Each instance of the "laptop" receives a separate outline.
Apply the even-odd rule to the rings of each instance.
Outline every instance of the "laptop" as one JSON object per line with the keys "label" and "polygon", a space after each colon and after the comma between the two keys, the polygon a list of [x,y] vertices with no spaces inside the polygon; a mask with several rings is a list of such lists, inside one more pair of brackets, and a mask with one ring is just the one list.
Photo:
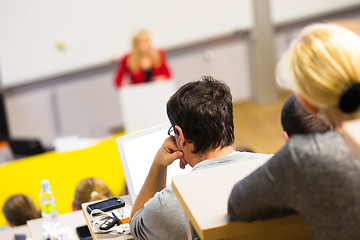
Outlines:
{"label": "laptop", "polygon": [[[128,189],[132,202],[134,202],[144,183],[156,154],[168,136],[168,130],[171,126],[170,123],[165,123],[147,129],[126,135],[118,138],[116,141]],[[166,185],[171,184],[172,177],[179,175],[188,173],[191,169],[191,168],[188,164],[184,170],[179,167],[179,160],[175,160],[168,168]]]}

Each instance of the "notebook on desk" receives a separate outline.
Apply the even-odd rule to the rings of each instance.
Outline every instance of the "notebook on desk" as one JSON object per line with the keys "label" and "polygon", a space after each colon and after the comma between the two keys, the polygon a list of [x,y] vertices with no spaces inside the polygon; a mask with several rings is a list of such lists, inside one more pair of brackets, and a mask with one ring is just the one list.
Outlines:
{"label": "notebook on desk", "polygon": [[[150,169],[155,156],[160,147],[168,136],[168,130],[171,126],[170,123],[166,123],[121,137],[119,137],[116,141],[128,189],[132,202],[134,202],[141,189]],[[179,164],[179,160],[175,160],[168,168],[167,175],[167,185],[171,184],[172,177],[190,172],[191,167],[187,165],[185,169],[180,169]]]}

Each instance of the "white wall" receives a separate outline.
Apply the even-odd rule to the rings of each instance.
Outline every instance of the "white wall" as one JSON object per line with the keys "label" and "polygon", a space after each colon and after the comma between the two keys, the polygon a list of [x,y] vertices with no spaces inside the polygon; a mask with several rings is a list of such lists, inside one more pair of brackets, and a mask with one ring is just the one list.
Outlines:
{"label": "white wall", "polygon": [[[129,1],[109,0],[105,1],[91,0],[63,0],[59,1],[47,0],[0,0],[0,55],[2,82],[5,87],[10,87],[72,72],[82,69],[90,69],[95,66],[107,64],[112,60],[120,57],[129,50],[131,35],[140,29],[146,29],[152,34],[154,43],[167,49],[224,35],[250,27],[252,21],[251,0],[226,0],[226,3],[218,0],[184,0],[180,1],[158,0],[133,0]],[[57,47],[59,42],[66,47],[62,49]]]}
{"label": "white wall", "polygon": [[76,134],[85,137],[103,137],[111,134],[111,128],[115,128],[121,125],[121,115],[119,109],[119,104],[116,90],[111,83],[112,71],[99,74],[95,74],[79,80],[80,81],[71,82],[57,86],[54,90],[56,99],[56,103],[55,107],[57,111],[59,124],[59,132],[63,136]]}
{"label": "white wall", "polygon": [[[81,73],[10,89],[6,93],[6,105],[8,114],[11,136],[16,137],[39,137],[45,144],[50,145],[55,137],[73,134],[77,134],[84,137],[100,137],[108,135],[112,129],[121,126],[121,118],[117,93],[113,87],[112,80],[116,66],[114,65]],[[178,86],[192,80],[198,79],[201,75],[210,74],[225,81],[231,88],[235,102],[251,98],[251,82],[247,34],[239,35],[229,38],[209,43],[200,44],[169,52],[168,58]],[[276,30],[275,37],[276,53],[277,59],[285,51],[293,37],[298,34],[302,27],[312,21],[305,21],[300,23],[283,27]],[[360,18],[360,9],[349,12],[329,17],[331,18]]]}
{"label": "white wall", "polygon": [[232,90],[233,98],[235,102],[250,98],[251,97],[250,74],[248,56],[249,54],[247,36],[239,36],[235,38],[217,43],[198,47],[179,53],[170,56],[169,60],[174,73],[174,77],[177,81],[179,87],[187,82],[198,79],[203,75],[210,75],[227,83]]}
{"label": "white wall", "polygon": [[45,87],[47,88],[41,88],[14,94],[7,94],[5,100],[9,127],[11,136],[16,137],[21,137],[40,138],[41,141],[49,145],[57,135],[56,123],[57,121],[53,112],[55,110],[53,103],[54,96],[51,88]]}
{"label": "white wall", "polygon": [[[60,1],[48,0],[0,0],[0,57],[2,81],[3,86],[11,87],[73,72],[83,69],[90,69],[95,66],[108,64],[112,60],[118,58],[128,51],[132,34],[140,29],[148,29],[152,35],[155,44],[167,49],[186,45],[216,37],[230,34],[236,31],[247,30],[251,28],[253,24],[252,0],[184,0],[180,1],[158,0],[133,0],[129,1],[109,0],[105,1],[91,0],[64,0]],[[326,14],[343,9],[350,9],[360,5],[359,0],[271,0],[271,14],[276,24],[301,20],[321,14]],[[58,47],[59,42],[66,47],[62,49]]]}
{"label": "white wall", "polygon": [[272,19],[272,23],[277,24],[292,23],[306,20],[310,18],[317,18],[321,16],[328,16],[333,13],[337,13],[341,11],[345,11],[353,9],[360,6],[359,0],[270,0],[270,4]]}
{"label": "white wall", "polygon": [[[6,104],[9,120],[10,132],[13,137],[39,137],[45,144],[50,145],[55,137],[75,134],[85,137],[103,137],[109,135],[111,130],[121,126],[121,118],[117,92],[112,83],[115,65],[106,69],[64,77],[56,80],[17,88],[7,91],[6,98]],[[209,74],[226,82],[232,90],[234,101],[240,101],[251,97],[248,55],[248,43],[246,35],[189,48],[168,54],[169,64],[179,87],[189,81],[199,79],[202,75]]]}

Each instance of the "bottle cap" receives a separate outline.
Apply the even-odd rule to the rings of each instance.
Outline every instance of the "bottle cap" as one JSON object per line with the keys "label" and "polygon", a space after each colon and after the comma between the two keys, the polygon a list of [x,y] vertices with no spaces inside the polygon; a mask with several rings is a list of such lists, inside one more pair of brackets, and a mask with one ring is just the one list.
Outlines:
{"label": "bottle cap", "polygon": [[45,191],[50,189],[50,185],[48,180],[42,180],[41,185],[42,187],[43,188],[41,189]]}

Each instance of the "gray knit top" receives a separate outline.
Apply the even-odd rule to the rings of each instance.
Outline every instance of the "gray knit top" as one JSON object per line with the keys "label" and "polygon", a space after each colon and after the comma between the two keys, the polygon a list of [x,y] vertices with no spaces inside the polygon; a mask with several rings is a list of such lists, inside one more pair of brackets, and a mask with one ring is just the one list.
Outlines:
{"label": "gray knit top", "polygon": [[360,161],[353,155],[345,144],[341,134],[335,131],[327,133],[303,136],[295,136],[271,159],[263,166],[235,185],[230,196],[228,210],[231,220],[251,221],[287,215],[295,211],[303,217],[310,227],[316,239],[327,240],[338,239],[360,239]]}

